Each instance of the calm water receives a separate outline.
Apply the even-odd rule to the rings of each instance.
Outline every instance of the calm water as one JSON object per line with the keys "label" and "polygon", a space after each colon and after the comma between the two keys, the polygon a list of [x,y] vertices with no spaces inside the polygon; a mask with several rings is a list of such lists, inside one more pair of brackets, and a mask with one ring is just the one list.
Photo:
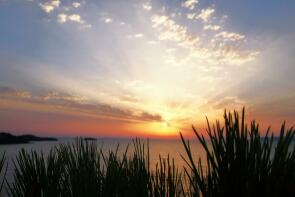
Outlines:
{"label": "calm water", "polygon": [[[13,173],[14,167],[13,162],[18,154],[19,151],[23,148],[28,151],[35,150],[42,152],[46,154],[49,153],[50,149],[59,144],[64,143],[72,143],[76,140],[72,138],[62,138],[57,141],[40,142],[36,142],[28,144],[6,145],[0,145],[0,153],[1,155],[4,151],[6,155],[6,160],[8,163],[8,170],[6,175],[8,182],[13,182]],[[150,160],[151,168],[154,169],[156,164],[159,160],[159,154],[163,158],[167,158],[169,153],[170,158],[174,158],[176,164],[178,168],[182,169],[185,164],[183,160],[180,155],[186,156],[184,148],[180,139],[178,140],[149,140],[150,154]],[[129,153],[133,153],[133,147],[131,139],[98,139],[97,141],[98,147],[101,147],[104,153],[108,153],[109,150],[115,150],[119,143],[119,154],[123,154],[128,144],[129,144]],[[204,158],[204,153],[201,148],[200,144],[195,141],[191,140],[191,146],[194,153],[195,159],[199,157]],[[146,140],[141,141],[146,144]]]}

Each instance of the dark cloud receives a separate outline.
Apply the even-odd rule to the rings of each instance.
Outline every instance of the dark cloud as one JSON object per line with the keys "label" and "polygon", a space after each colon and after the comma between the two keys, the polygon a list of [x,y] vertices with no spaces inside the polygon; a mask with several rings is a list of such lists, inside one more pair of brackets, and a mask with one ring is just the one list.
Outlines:
{"label": "dark cloud", "polygon": [[[147,112],[140,112],[140,116],[137,112],[124,108],[117,107],[106,103],[91,102],[84,97],[77,95],[70,94],[51,91],[44,95],[39,96],[33,95],[30,92],[17,90],[7,87],[0,87],[0,96],[5,94],[6,99],[18,100],[22,100],[26,102],[29,102],[33,104],[40,104],[46,106],[46,105],[61,110],[68,110],[76,112],[81,112],[85,114],[92,115],[105,116],[111,118],[116,118],[128,120],[133,121],[162,121],[162,116],[158,115],[151,114]],[[29,94],[31,96],[25,96]]]}
{"label": "dark cloud", "polygon": [[160,115],[156,114],[154,115],[146,112],[142,112],[140,116],[139,117],[140,119],[148,121],[159,121],[159,122],[163,121],[162,117]]}
{"label": "dark cloud", "polygon": [[4,86],[0,86],[0,98],[1,96],[8,97],[6,96],[10,97],[23,98],[27,98],[31,97],[31,93],[26,91],[18,90],[17,90],[13,88]]}
{"label": "dark cloud", "polygon": [[0,85],[0,95],[11,95],[17,92],[16,91],[16,90],[12,88],[8,87],[2,87],[4,86],[1,87]]}

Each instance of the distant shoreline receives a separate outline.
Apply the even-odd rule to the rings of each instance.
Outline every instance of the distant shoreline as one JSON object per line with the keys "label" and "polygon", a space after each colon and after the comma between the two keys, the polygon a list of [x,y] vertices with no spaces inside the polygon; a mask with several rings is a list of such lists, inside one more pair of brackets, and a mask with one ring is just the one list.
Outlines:
{"label": "distant shoreline", "polygon": [[9,133],[4,132],[0,132],[0,145],[15,144],[25,144],[36,141],[58,141],[58,139],[57,138],[49,137],[41,137],[29,134],[25,135],[13,135]]}

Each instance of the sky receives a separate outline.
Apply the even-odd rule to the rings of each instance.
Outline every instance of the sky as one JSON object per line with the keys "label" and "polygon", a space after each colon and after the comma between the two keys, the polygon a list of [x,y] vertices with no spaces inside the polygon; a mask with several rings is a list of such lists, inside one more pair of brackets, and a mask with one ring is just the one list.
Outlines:
{"label": "sky", "polygon": [[61,136],[77,136],[131,137],[138,136],[168,138],[178,136],[180,131],[188,135],[192,134],[191,129],[192,125],[201,130],[205,128],[205,116],[213,121],[222,118],[224,109],[240,111],[245,105],[247,120],[256,119],[264,129],[271,124],[273,131],[277,133],[281,123],[285,120],[288,126],[294,125],[295,121],[295,1],[291,0],[276,1],[272,0],[110,0],[0,0],[0,130],[15,133],[32,133],[40,135]]}

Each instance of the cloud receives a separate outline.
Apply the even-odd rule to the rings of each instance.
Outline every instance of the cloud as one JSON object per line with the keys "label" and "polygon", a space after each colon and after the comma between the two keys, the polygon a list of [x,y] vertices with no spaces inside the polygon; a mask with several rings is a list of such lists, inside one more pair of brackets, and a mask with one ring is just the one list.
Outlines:
{"label": "cloud", "polygon": [[160,42],[153,40],[151,40],[147,42],[147,44],[152,45],[158,44]]}
{"label": "cloud", "polygon": [[155,121],[162,122],[163,120],[163,119],[160,115],[156,114],[156,115],[145,112],[142,112],[139,117],[141,120],[148,121]]}
{"label": "cloud", "polygon": [[81,16],[77,14],[67,15],[63,13],[62,13],[58,15],[58,22],[60,23],[64,23],[68,21],[70,21],[75,22],[80,24],[84,24],[85,22],[86,21],[82,20]]}
{"label": "cloud", "polygon": [[31,93],[26,91],[17,90],[13,88],[10,87],[0,86],[0,97],[8,97],[25,98],[29,98],[31,97]]}
{"label": "cloud", "polygon": [[105,18],[104,21],[105,23],[109,23],[113,22],[113,19],[111,18]]}
{"label": "cloud", "polygon": [[70,15],[67,17],[69,21],[71,21],[83,24],[84,22],[81,18],[81,16],[77,14],[74,14]]}
{"label": "cloud", "polygon": [[[8,87],[0,87],[0,109],[5,106],[5,109],[12,109],[32,111],[37,111],[61,113],[77,114],[80,116],[102,116],[106,118],[114,119],[118,119],[130,121],[162,121],[162,117],[156,113],[156,115],[143,110],[136,111],[130,110],[123,107],[118,107],[105,103],[89,101],[86,97],[67,93],[63,93],[54,91],[51,91],[43,95],[34,95],[30,92],[22,90],[18,90]],[[134,95],[126,94],[118,99],[130,102],[137,102],[137,99]],[[6,104],[10,102],[10,105]]]}
{"label": "cloud", "polygon": [[207,22],[215,11],[215,9],[208,7],[210,8],[202,9],[200,14],[195,18],[197,19],[201,19],[205,22]]}
{"label": "cloud", "polygon": [[134,103],[137,103],[139,100],[137,96],[130,94],[124,94],[118,98],[122,101]]}
{"label": "cloud", "polygon": [[39,4],[39,5],[43,11],[46,11],[44,12],[48,13],[52,12],[55,8],[59,7],[60,3],[60,0],[53,0],[48,2],[42,3]]}
{"label": "cloud", "polygon": [[59,14],[58,17],[58,23],[65,23],[67,20],[67,15],[65,14]]}
{"label": "cloud", "polygon": [[146,4],[145,2],[142,6],[144,10],[150,11],[152,8],[152,7],[148,1]]}
{"label": "cloud", "polygon": [[133,35],[129,35],[126,37],[130,39],[133,38],[140,38],[144,37],[144,34],[140,33],[138,33]]}
{"label": "cloud", "polygon": [[244,104],[245,106],[245,102],[239,99],[238,97],[234,96],[228,96],[224,97],[224,98],[217,101],[216,100],[212,107],[215,109],[238,109],[243,107]]}
{"label": "cloud", "polygon": [[159,40],[163,40],[180,41],[185,41],[187,37],[187,31],[186,27],[176,24],[176,22],[168,17],[169,16],[161,15],[153,15],[151,18],[153,28],[158,28],[160,31],[160,33],[158,37]]}
{"label": "cloud", "polygon": [[194,13],[189,13],[185,16],[187,16],[187,18],[191,20],[195,18],[196,16],[196,14]]}
{"label": "cloud", "polygon": [[222,31],[224,32],[221,32],[215,35],[216,38],[220,38],[224,40],[225,41],[235,41],[244,39],[245,37],[244,35],[232,32]]}
{"label": "cloud", "polygon": [[247,103],[236,96],[225,96],[223,97],[218,97],[214,99],[208,101],[207,103],[200,107],[201,108],[206,109],[210,108],[214,110],[223,110],[225,109],[230,110],[239,109],[243,107],[243,106]]}
{"label": "cloud", "polygon": [[[176,66],[186,64],[195,58],[199,60],[204,60],[212,64],[221,64],[236,65],[240,65],[253,60],[259,53],[256,51],[242,49],[241,44],[239,41],[245,38],[245,36],[237,33],[224,31],[214,35],[210,42],[204,41],[197,35],[189,32],[185,26],[179,24],[168,16],[164,15],[152,15],[151,20],[153,28],[157,30],[157,36],[159,41],[169,41],[174,42],[180,47],[187,49],[187,55],[181,59],[171,56],[167,56],[166,62],[176,65]],[[216,30],[222,27],[210,25],[204,27],[208,29]]]}
{"label": "cloud", "polygon": [[196,4],[198,4],[198,0],[186,0],[181,4],[183,8],[184,7],[189,9],[192,10],[194,9]]}
{"label": "cloud", "polygon": [[213,25],[209,24],[210,25],[206,25],[202,28],[205,30],[211,30],[216,31],[221,29],[221,26],[217,25]]}
{"label": "cloud", "polygon": [[136,38],[140,38],[144,36],[142,33],[137,33],[139,34],[135,34],[134,37]]}
{"label": "cloud", "polygon": [[68,94],[62,93],[64,94],[57,92],[51,91],[46,94],[47,95],[40,96],[41,99],[46,100],[60,100],[69,101],[82,102],[87,101],[87,98],[82,96],[72,95],[73,94]]}
{"label": "cloud", "polygon": [[74,8],[77,8],[81,6],[82,5],[78,2],[73,2],[72,5]]}
{"label": "cloud", "polygon": [[6,87],[0,87],[0,95],[9,95],[14,94],[16,90],[12,88]]}

